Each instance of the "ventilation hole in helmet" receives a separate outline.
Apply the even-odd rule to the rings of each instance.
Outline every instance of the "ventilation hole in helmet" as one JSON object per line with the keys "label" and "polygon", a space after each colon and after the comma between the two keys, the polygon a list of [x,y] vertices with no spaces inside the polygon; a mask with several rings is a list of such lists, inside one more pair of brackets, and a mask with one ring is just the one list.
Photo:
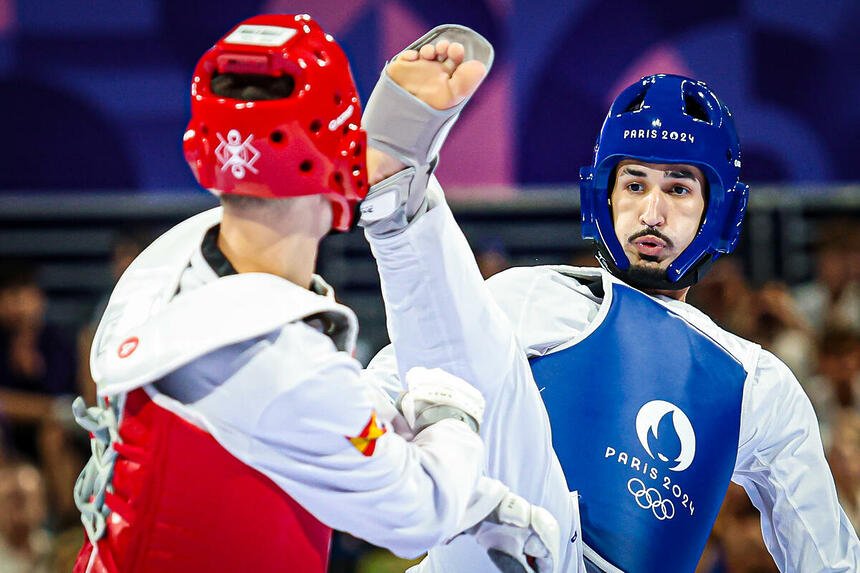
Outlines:
{"label": "ventilation hole in helmet", "polygon": [[360,175],[361,173],[361,166],[359,165],[353,165],[352,168],[352,175],[356,177]]}
{"label": "ventilation hole in helmet", "polygon": [[705,103],[699,98],[697,94],[686,92],[684,95],[684,113],[689,116],[700,121],[710,124],[712,124],[712,121]]}
{"label": "ventilation hole in helmet", "polygon": [[730,149],[727,149],[726,153],[726,157],[727,161],[731,162],[732,160],[732,154]]}
{"label": "ventilation hole in helmet", "polygon": [[349,133],[350,129],[350,125],[347,125],[343,127],[342,132],[343,135],[347,135]]}
{"label": "ventilation hole in helmet", "polygon": [[270,141],[275,145],[279,145],[285,142],[285,138],[283,132],[277,130],[270,133]]}
{"label": "ventilation hole in helmet", "polygon": [[634,112],[640,110],[644,101],[645,91],[637,95],[623,111],[622,113]]}
{"label": "ventilation hole in helmet", "polygon": [[322,121],[318,119],[314,119],[310,124],[309,128],[311,132],[316,133],[317,133],[321,130],[322,126]]}
{"label": "ventilation hole in helmet", "polygon": [[209,129],[207,125],[202,125],[201,127],[201,131],[204,135],[208,135],[209,131]]}
{"label": "ventilation hole in helmet", "polygon": [[299,170],[305,173],[307,173],[311,171],[313,167],[313,164],[311,160],[303,160],[299,166]]}
{"label": "ventilation hole in helmet", "polygon": [[357,186],[360,190],[361,189],[364,187],[364,181],[361,179],[360,178],[357,182]]}
{"label": "ventilation hole in helmet", "polygon": [[337,91],[334,95],[334,101],[335,105],[340,105],[342,102],[342,97],[340,93],[338,92]]}
{"label": "ventilation hole in helmet", "polygon": [[314,50],[314,56],[316,57],[318,65],[325,66],[328,62],[328,58],[327,54],[323,51],[319,50]]}
{"label": "ventilation hole in helmet", "polygon": [[339,172],[337,172],[332,175],[330,184],[329,186],[333,189],[341,193],[344,193],[343,182],[343,175]]}
{"label": "ventilation hole in helmet", "polygon": [[641,110],[644,104],[644,99],[648,91],[653,84],[649,83],[647,85],[643,86],[641,90],[630,102],[625,108],[622,113],[635,112]]}
{"label": "ventilation hole in helmet", "polygon": [[357,144],[353,152],[353,155],[356,157],[360,156],[362,149],[362,148],[361,144]]}

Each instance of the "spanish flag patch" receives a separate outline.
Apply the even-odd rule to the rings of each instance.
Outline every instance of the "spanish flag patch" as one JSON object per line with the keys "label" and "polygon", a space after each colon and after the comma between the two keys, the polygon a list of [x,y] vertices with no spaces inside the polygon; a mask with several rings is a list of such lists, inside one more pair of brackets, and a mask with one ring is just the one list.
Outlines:
{"label": "spanish flag patch", "polygon": [[357,437],[347,437],[350,443],[361,453],[365,456],[371,456],[374,452],[377,438],[386,433],[386,429],[379,426],[377,423],[375,412],[373,412],[368,423]]}

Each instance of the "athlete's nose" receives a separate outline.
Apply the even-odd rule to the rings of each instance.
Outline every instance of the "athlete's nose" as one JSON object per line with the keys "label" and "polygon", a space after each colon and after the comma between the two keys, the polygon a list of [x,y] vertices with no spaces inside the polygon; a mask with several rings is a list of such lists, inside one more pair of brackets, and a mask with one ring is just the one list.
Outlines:
{"label": "athlete's nose", "polygon": [[665,199],[660,189],[651,189],[643,198],[642,211],[640,218],[640,223],[649,227],[659,227],[665,224]]}

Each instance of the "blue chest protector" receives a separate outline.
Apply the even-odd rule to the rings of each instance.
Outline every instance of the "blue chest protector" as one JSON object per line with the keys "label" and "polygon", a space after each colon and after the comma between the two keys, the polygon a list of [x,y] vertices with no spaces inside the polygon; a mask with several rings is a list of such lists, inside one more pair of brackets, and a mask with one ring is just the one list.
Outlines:
{"label": "blue chest protector", "polygon": [[613,284],[607,315],[588,337],[571,347],[530,361],[550,419],[554,446],[571,489],[578,490],[584,544],[615,566],[627,572],[694,572],[726,492],[736,460],[743,386],[746,374],[741,364],[717,343],[645,295],[624,285]]}

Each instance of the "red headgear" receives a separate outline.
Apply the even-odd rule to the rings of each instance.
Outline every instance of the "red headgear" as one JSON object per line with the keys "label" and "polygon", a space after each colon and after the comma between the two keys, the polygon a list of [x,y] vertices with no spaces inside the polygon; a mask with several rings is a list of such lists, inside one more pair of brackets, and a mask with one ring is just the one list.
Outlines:
{"label": "red headgear", "polygon": [[[216,195],[224,193],[270,198],[283,198],[324,193],[333,206],[333,229],[348,230],[355,206],[368,192],[365,154],[366,134],[360,127],[360,102],[344,51],[307,15],[264,15],[249,19],[241,23],[203,55],[196,67],[191,90],[191,119],[184,136],[184,154],[198,182]],[[295,84],[292,93],[283,99],[248,101],[215,95],[210,88],[213,76],[226,73],[274,76],[289,75]]]}

